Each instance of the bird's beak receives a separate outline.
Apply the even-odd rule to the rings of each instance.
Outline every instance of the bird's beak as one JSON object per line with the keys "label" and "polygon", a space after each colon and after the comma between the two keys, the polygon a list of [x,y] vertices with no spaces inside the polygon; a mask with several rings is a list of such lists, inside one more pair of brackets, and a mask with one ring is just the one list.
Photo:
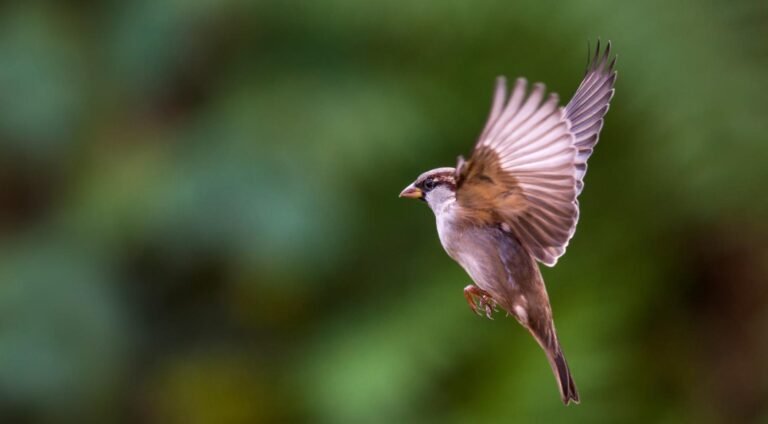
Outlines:
{"label": "bird's beak", "polygon": [[411,184],[405,188],[400,194],[399,197],[404,198],[402,197],[409,198],[420,199],[424,196],[422,190],[416,187],[412,184]]}

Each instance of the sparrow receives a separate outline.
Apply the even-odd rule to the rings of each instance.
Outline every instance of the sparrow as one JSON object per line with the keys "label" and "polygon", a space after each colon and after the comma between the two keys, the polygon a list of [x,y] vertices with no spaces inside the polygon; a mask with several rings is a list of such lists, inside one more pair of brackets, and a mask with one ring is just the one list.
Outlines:
{"label": "sparrow", "polygon": [[560,107],[557,94],[551,92],[545,101],[545,85],[536,82],[529,93],[527,80],[518,78],[509,94],[505,78],[497,78],[490,114],[468,161],[459,156],[456,167],[442,167],[425,172],[400,193],[400,197],[420,199],[426,202],[434,213],[440,242],[447,254],[463,268],[474,283],[464,288],[464,295],[472,311],[490,318],[499,306],[527,329],[545,352],[558,384],[563,404],[579,403],[580,398],[557,336],[547,291],[537,263],[554,266],[574,234],[579,216],[578,197],[582,190],[588,160],[596,144],[614,92],[616,57],[611,58],[611,43],[602,51],[599,41],[593,54],[589,53],[586,73],[574,96],[565,107]]}

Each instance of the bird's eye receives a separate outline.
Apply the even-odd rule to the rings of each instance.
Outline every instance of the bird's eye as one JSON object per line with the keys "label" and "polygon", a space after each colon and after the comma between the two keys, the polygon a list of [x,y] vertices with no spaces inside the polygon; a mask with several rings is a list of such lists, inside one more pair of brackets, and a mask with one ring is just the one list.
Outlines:
{"label": "bird's eye", "polygon": [[435,181],[431,179],[427,179],[423,184],[424,185],[424,189],[428,191],[432,190],[435,186],[436,185]]}

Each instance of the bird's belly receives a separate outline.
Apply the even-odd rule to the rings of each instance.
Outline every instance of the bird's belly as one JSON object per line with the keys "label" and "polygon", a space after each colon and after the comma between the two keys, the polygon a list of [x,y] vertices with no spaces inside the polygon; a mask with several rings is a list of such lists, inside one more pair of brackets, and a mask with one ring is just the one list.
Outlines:
{"label": "bird's belly", "polygon": [[[438,231],[441,243],[450,257],[459,263],[477,286],[487,292],[508,311],[515,313],[514,308],[523,294],[528,292],[536,282],[537,267],[516,242],[486,227],[455,226],[449,221],[441,222],[438,218]],[[531,293],[525,295],[531,297]]]}
{"label": "bird's belly", "polygon": [[481,289],[491,292],[496,292],[496,280],[500,277],[496,275],[500,267],[500,261],[496,247],[493,241],[488,239],[481,230],[473,229],[465,229],[461,231],[451,231],[448,227],[450,223],[441,224],[438,219],[438,232],[441,243],[448,255],[458,263]]}
{"label": "bird's belly", "polygon": [[491,292],[496,292],[497,281],[499,277],[496,272],[498,268],[498,259],[484,253],[486,251],[494,252],[494,248],[476,249],[468,246],[463,246],[456,251],[454,259],[458,262],[471,278],[481,289]]}

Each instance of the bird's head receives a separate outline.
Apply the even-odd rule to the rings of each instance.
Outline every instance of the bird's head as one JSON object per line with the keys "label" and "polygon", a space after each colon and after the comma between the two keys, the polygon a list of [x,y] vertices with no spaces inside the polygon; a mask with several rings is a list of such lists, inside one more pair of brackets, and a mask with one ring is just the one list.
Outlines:
{"label": "bird's head", "polygon": [[400,193],[399,197],[413,198],[427,202],[433,209],[447,201],[455,199],[455,192],[456,188],[455,179],[455,169],[451,167],[435,168],[422,174]]}

